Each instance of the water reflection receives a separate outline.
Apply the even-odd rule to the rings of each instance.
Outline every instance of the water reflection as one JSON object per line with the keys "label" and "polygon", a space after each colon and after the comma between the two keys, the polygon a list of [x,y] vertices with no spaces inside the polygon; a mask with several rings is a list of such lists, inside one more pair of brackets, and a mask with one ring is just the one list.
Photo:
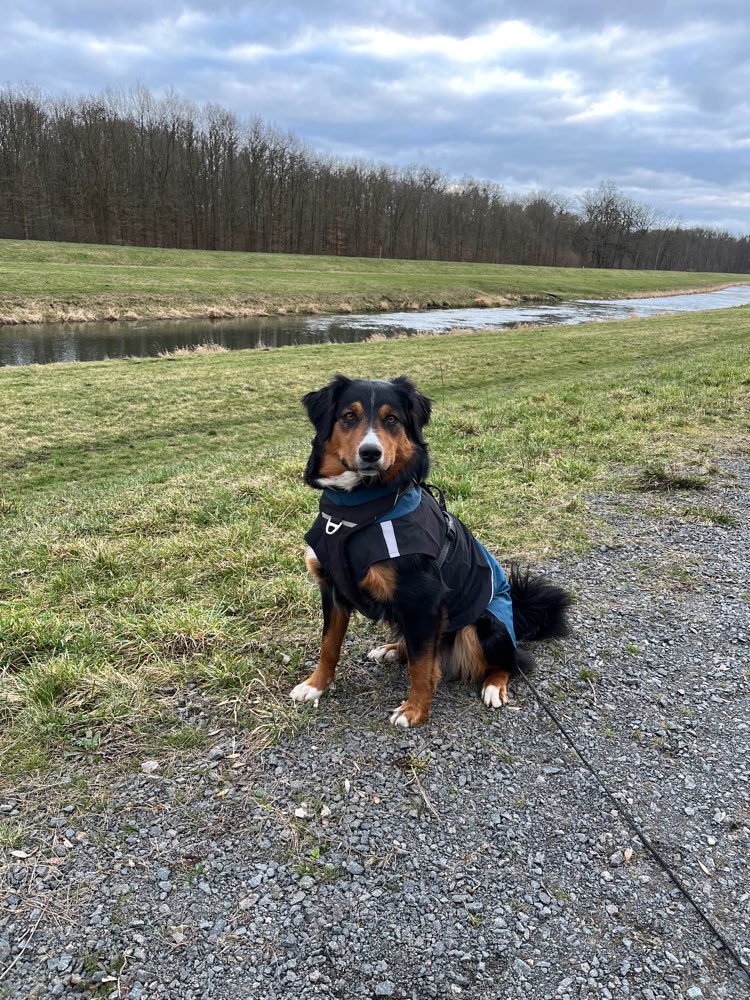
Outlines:
{"label": "water reflection", "polygon": [[192,320],[116,323],[54,324],[32,326],[0,327],[0,367],[72,361],[95,361],[133,356],[144,357],[202,344],[216,344],[228,349],[269,348],[317,343],[342,343],[362,341],[377,336],[413,335],[426,332],[439,333],[459,328],[480,330],[510,328],[520,324],[567,325],[610,319],[652,316],[663,312],[682,313],[750,304],[750,286],[736,286],[716,292],[626,300],[585,300],[549,305],[528,305],[486,309],[471,308],[340,316],[289,316],[226,320]]}

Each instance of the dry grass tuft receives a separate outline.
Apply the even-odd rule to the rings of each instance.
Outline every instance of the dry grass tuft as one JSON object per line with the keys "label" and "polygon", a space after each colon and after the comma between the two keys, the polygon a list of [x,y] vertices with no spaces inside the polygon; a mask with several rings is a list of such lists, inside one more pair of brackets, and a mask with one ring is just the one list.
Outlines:
{"label": "dry grass tuft", "polygon": [[475,307],[482,308],[494,308],[506,306],[513,304],[518,301],[518,297],[511,297],[500,295],[495,296],[478,296],[474,301]]}
{"label": "dry grass tuft", "polygon": [[199,356],[220,353],[227,353],[229,349],[222,345],[212,342],[208,342],[192,346],[176,348],[170,351],[160,352],[157,357],[168,359],[192,356]]}
{"label": "dry grass tuft", "polygon": [[657,463],[652,463],[647,465],[635,475],[633,483],[635,489],[645,492],[666,492],[703,490],[710,484],[713,474],[717,471],[714,466],[691,468],[687,467],[669,466]]}
{"label": "dry grass tuft", "polygon": [[95,313],[82,309],[67,309],[60,312],[58,316],[60,322],[81,323],[90,322],[96,318]]}

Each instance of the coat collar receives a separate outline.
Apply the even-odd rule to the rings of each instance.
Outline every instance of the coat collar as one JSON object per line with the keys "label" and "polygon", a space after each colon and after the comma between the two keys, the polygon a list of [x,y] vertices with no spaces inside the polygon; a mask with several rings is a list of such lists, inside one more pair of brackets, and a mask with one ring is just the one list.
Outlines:
{"label": "coat collar", "polygon": [[327,523],[326,534],[332,534],[336,529],[333,525],[337,523],[348,528],[363,527],[367,525],[400,518],[410,513],[418,507],[422,499],[422,489],[414,483],[406,492],[400,493],[392,488],[377,487],[361,489],[347,493],[325,490],[320,500],[320,513]]}
{"label": "coat collar", "polygon": [[360,487],[351,491],[335,490],[328,488],[324,489],[323,495],[330,503],[340,506],[358,506],[390,496],[395,504],[398,498],[398,491],[392,486],[388,484],[371,487]]}

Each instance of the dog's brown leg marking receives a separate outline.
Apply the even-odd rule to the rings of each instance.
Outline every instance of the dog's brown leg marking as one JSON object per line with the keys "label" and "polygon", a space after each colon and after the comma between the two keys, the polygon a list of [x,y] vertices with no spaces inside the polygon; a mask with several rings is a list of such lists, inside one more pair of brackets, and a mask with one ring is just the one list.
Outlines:
{"label": "dog's brown leg marking", "polygon": [[388,603],[392,601],[396,586],[396,572],[394,566],[387,562],[380,562],[372,565],[365,576],[360,582],[359,586],[368,593],[376,600],[382,603]]}
{"label": "dog's brown leg marking", "polygon": [[321,691],[325,691],[333,681],[341,650],[342,643],[347,630],[350,616],[349,612],[337,605],[332,606],[329,626],[324,633],[322,640],[318,665],[313,673],[305,683]]}
{"label": "dog's brown leg marking", "polygon": [[318,665],[310,677],[296,686],[290,693],[293,700],[300,703],[311,702],[317,703],[320,697],[333,681],[340,654],[342,642],[347,629],[351,609],[334,604],[330,588],[324,582],[321,586],[324,615],[324,628]]}
{"label": "dog's brown leg marking", "polygon": [[411,683],[409,694],[407,699],[391,717],[391,721],[397,725],[413,727],[422,725],[429,718],[434,694],[440,675],[439,664],[433,649],[422,653],[409,661],[409,667]]}

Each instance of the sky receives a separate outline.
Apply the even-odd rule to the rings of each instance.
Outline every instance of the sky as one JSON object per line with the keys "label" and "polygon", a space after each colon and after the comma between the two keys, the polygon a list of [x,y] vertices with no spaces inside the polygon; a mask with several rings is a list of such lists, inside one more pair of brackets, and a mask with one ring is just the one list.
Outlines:
{"label": "sky", "polygon": [[5,27],[0,38],[0,83],[35,85],[51,93],[91,93],[141,84],[159,95],[171,89],[198,103],[217,102],[247,119],[256,115],[297,136],[316,151],[400,166],[427,164],[456,181],[467,175],[499,183],[516,195],[539,189],[575,199],[603,181],[613,181],[622,192],[683,222],[750,235],[750,19],[745,0],[619,0],[295,0],[259,0],[253,3],[213,0],[55,0],[3,0]]}

